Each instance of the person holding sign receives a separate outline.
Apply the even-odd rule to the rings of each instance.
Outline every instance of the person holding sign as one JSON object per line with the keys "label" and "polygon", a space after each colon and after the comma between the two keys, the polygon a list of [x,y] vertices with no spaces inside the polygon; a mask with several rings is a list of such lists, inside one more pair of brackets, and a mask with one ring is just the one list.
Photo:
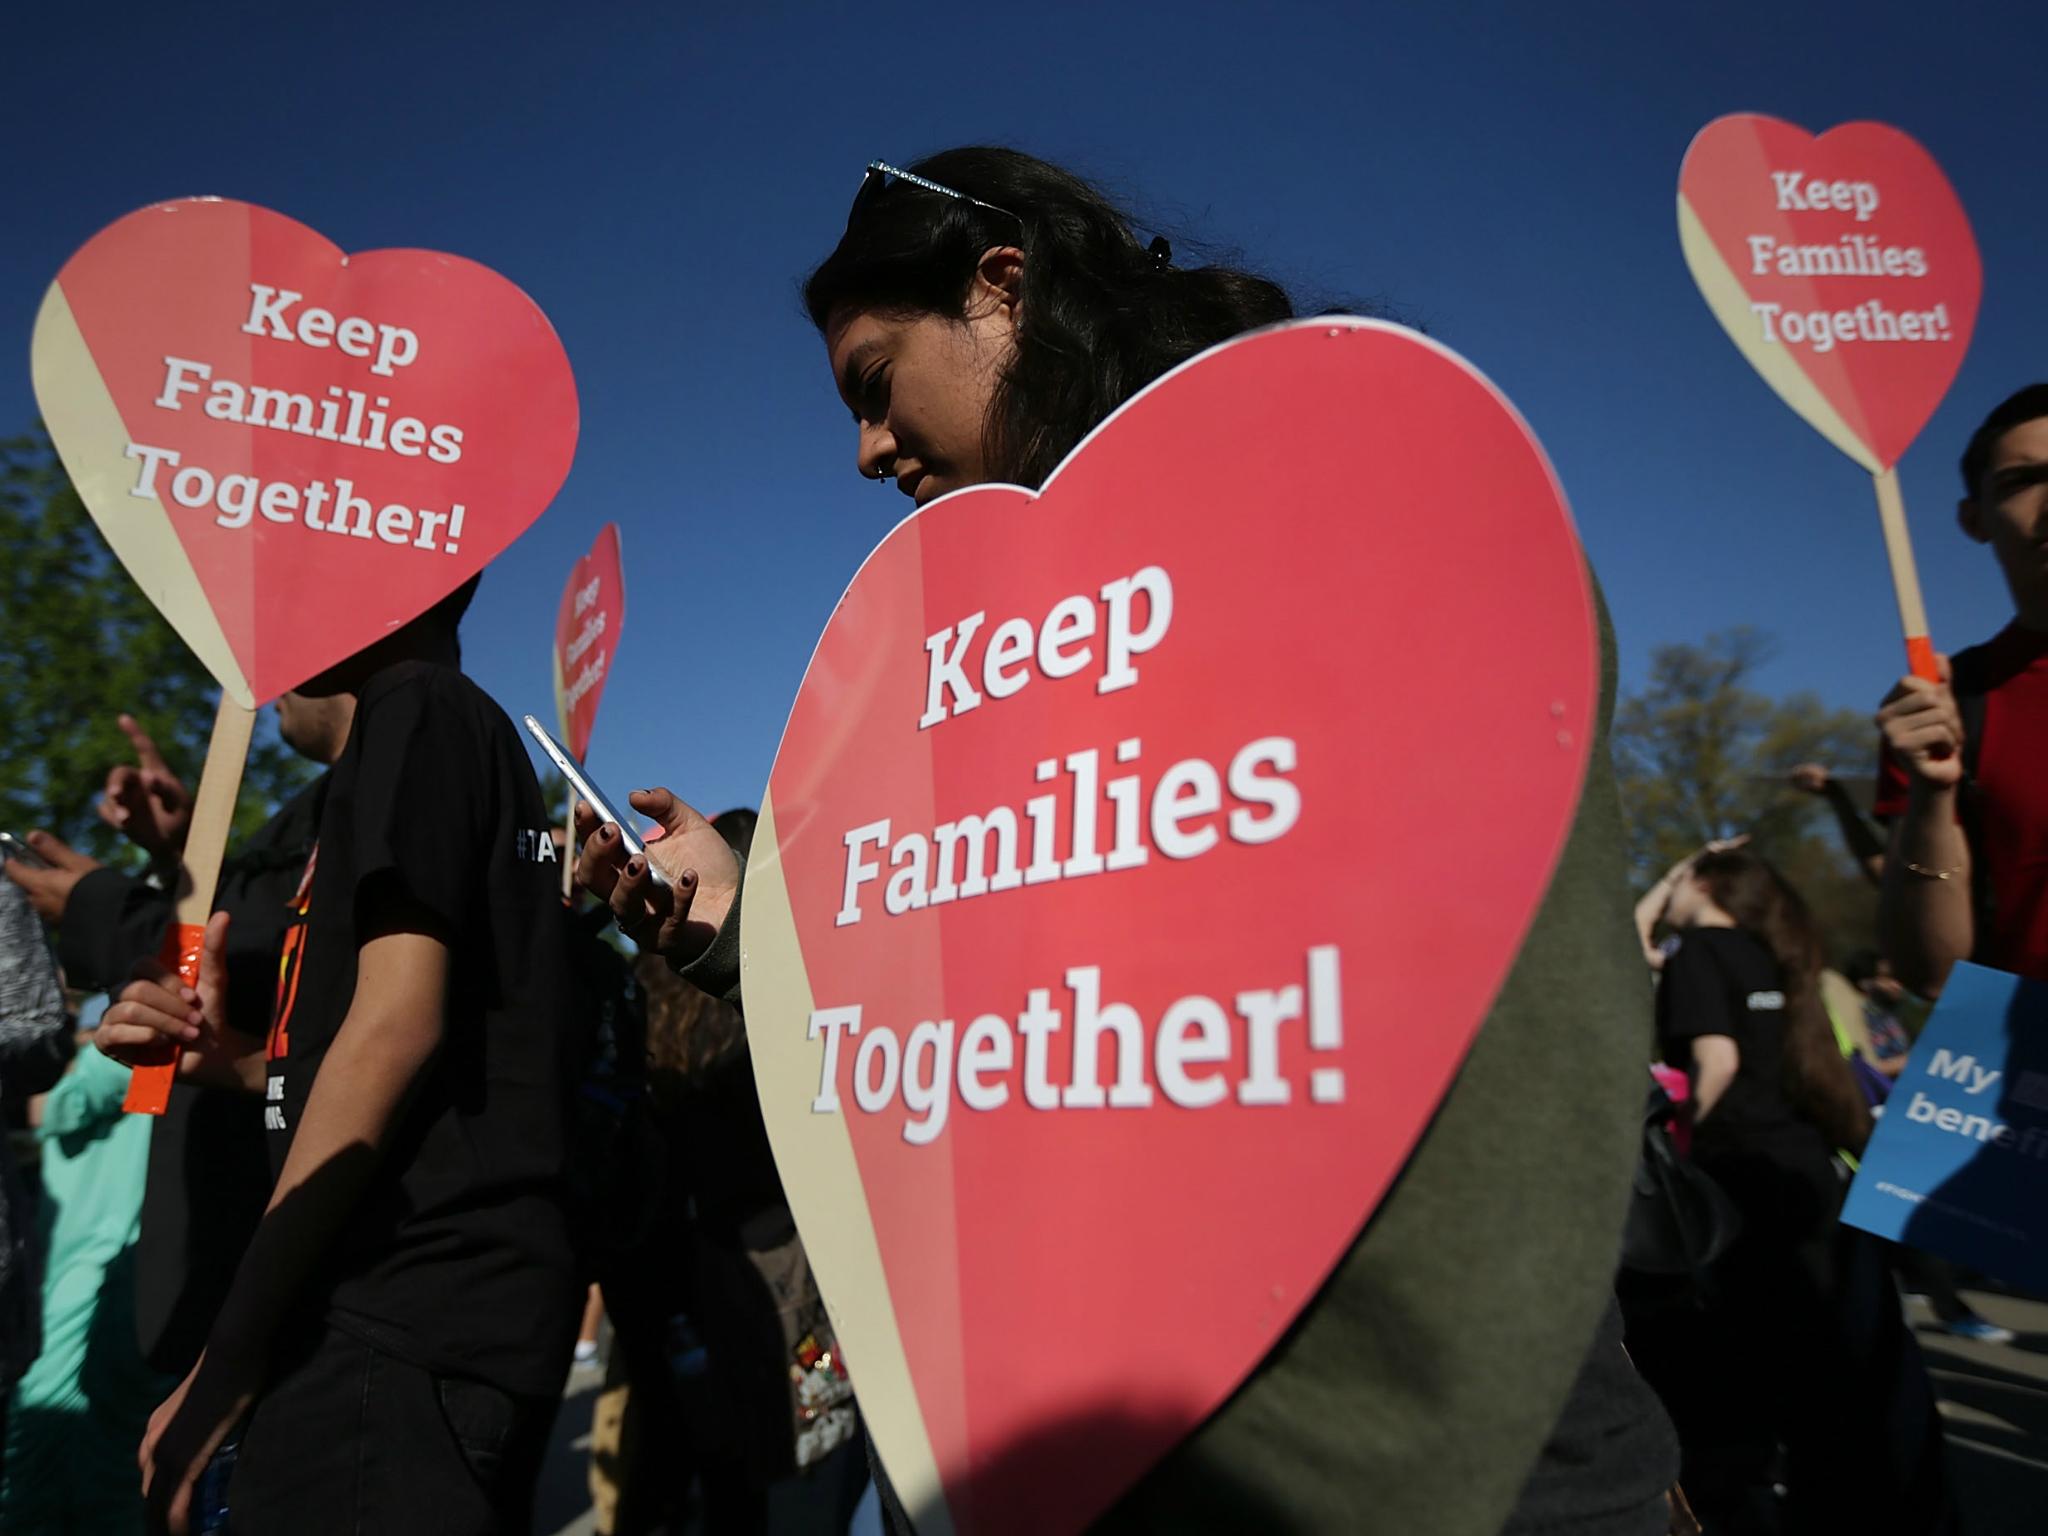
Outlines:
{"label": "person holding sign", "polygon": [[569,1356],[582,1289],[572,1258],[563,1193],[571,988],[549,815],[518,734],[495,704],[458,671],[457,626],[476,584],[473,578],[416,620],[299,689],[311,697],[353,696],[355,721],[329,783],[277,976],[278,998],[267,1041],[250,1046],[225,1029],[227,917],[212,918],[196,993],[169,976],[132,985],[109,1011],[98,1038],[110,1055],[142,1058],[165,1037],[180,1043],[179,1076],[263,1095],[276,1187],[198,1365],[153,1417],[140,1457],[149,1502],[174,1530],[184,1528],[194,1479],[247,1414],[228,1501],[237,1532],[522,1532]]}
{"label": "person holding sign", "polygon": [[1965,534],[1994,551],[2014,602],[2014,618],[1995,638],[1942,660],[1940,681],[1903,677],[1887,696],[1876,718],[1883,739],[1878,814],[1893,823],[1880,904],[1880,935],[1902,982],[1923,996],[1937,996],[1955,962],[1966,959],[2037,980],[2048,979],[2048,793],[2044,793],[2041,764],[2048,759],[2048,384],[2034,384],[2001,401],[1974,433],[1961,459],[1964,494],[1957,513]]}
{"label": "person holding sign", "polygon": [[1820,991],[1821,948],[1805,905],[1774,868],[1746,849],[1708,850],[1676,874],[1663,915],[1680,940],[1664,965],[1657,995],[1657,1040],[1663,1060],[1689,1074],[1693,1160],[1724,1188],[1742,1214],[1742,1228],[1711,1274],[1711,1305],[1631,1318],[1630,1351],[1674,1414],[1685,1451],[1684,1486],[1710,1530],[1776,1529],[1777,1446],[1788,1448],[1789,1530],[1876,1529],[1906,1533],[1939,1531],[1947,1517],[1939,1426],[1927,1377],[1900,1318],[1877,1246],[1836,1224],[1844,1187],[1833,1166],[1836,1149],[1859,1155],[1869,1137],[1872,1118],[1834,1038]]}
{"label": "person holding sign", "polygon": [[[1421,1147],[1314,1301],[1233,1397],[1118,1499],[1095,1529],[1427,1529],[1440,1532],[1662,1532],[1676,1457],[1666,1420],[1622,1353],[1610,1285],[1640,1099],[1628,1045],[1646,1001],[1628,933],[1618,812],[1603,746],[1597,744],[1564,854],[1515,968]],[[1146,242],[1101,194],[1063,169],[1014,151],[972,148],[936,154],[901,172],[877,163],[862,180],[837,248],[807,282],[806,300],[857,433],[858,472],[925,505],[947,492],[996,481],[1036,488],[1110,414],[1148,384],[1206,348],[1294,314],[1288,295],[1269,280],[1223,266],[1178,266],[1165,239]],[[616,832],[581,812],[582,880],[611,904],[626,931],[713,994],[737,997],[741,868],[698,814],[660,789],[631,799],[668,830],[647,854],[675,878],[673,891],[649,880],[644,858],[623,856]],[[891,1512],[899,1530],[922,1517],[916,1508]],[[1229,944],[1222,933],[1189,935],[1189,943]],[[862,1362],[848,1346],[857,1392]]]}
{"label": "person holding sign", "polygon": [[[144,1352],[152,1367],[176,1380],[195,1364],[271,1190],[261,1103],[244,1095],[179,1084],[150,1138],[141,1230],[135,1256],[137,1317]],[[278,699],[278,734],[288,746],[323,769],[225,861],[213,906],[229,915],[227,1028],[258,1041],[269,1033],[281,948],[296,920],[289,908],[314,840],[327,782],[324,770],[339,757],[349,732],[354,700],[285,694]],[[158,949],[173,903],[166,881],[153,885],[78,854],[45,832],[30,839],[57,867],[22,878],[33,902],[58,934],[60,960],[72,985],[117,993]],[[174,877],[190,829],[192,795],[133,717],[123,714],[119,723],[136,751],[136,762],[110,769],[98,812]]]}

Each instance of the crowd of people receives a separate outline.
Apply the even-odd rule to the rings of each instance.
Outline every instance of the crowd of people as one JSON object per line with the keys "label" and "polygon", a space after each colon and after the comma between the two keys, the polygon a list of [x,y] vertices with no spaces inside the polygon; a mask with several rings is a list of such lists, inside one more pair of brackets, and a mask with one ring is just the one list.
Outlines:
{"label": "crowd of people", "polygon": [[[916,1529],[862,1433],[858,1396],[784,1198],[749,1071],[738,955],[751,813],[706,817],[666,788],[629,797],[660,834],[629,855],[616,828],[578,807],[577,898],[562,900],[552,814],[505,712],[462,673],[459,627],[476,584],[278,701],[281,736],[323,771],[229,858],[193,986],[156,964],[191,797],[132,720],[135,762],[110,768],[101,810],[152,862],[152,875],[102,866],[38,831],[0,880],[0,1088],[33,1113],[42,1194],[0,1163],[0,1383],[9,1384],[0,1527],[19,1531],[510,1532],[531,1529],[536,1480],[573,1357],[611,1319],[592,1475],[605,1531]],[[1687,860],[1642,898],[1631,940],[1622,823],[1603,737],[1545,904],[1465,1066],[1399,1181],[1281,1343],[1229,1400],[1104,1516],[1103,1530],[1359,1530],[1540,1533],[1948,1532],[1957,1528],[1935,1407],[1894,1276],[1930,1292],[1946,1324],[1993,1338],[1940,1267],[1839,1224],[1845,1181],[1911,1043],[1893,1005],[1901,987],[1930,999],[1962,958],[2048,980],[2048,809],[2036,789],[2048,744],[2048,386],[2032,386],[1994,409],[1963,454],[1962,530],[1996,554],[2017,610],[1995,638],[1894,687],[1880,708],[1882,836],[1818,767],[1799,782],[1830,800],[1882,897],[1873,953],[1838,977],[1798,892],[1739,838]],[[1138,388],[1202,349],[1295,312],[1278,284],[1222,265],[1187,266],[1073,174],[1015,151],[968,148],[869,173],[804,298],[857,434],[857,470],[918,502],[987,480],[1034,485]],[[1689,1272],[1651,1284],[1619,1268],[1650,1059],[1671,1085],[1653,1116],[1732,1215]],[[178,1084],[160,1121],[118,1113],[127,1069],[172,1051]],[[64,991],[111,997],[88,1036]],[[639,950],[628,963],[599,930],[612,922]]]}

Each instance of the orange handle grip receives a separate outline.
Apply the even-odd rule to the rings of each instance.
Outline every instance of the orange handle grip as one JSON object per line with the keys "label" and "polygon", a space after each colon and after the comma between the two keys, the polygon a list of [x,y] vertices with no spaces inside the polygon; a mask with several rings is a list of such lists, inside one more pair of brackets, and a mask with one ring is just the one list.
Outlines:
{"label": "orange handle grip", "polygon": [[[160,1059],[133,1067],[123,1104],[125,1112],[161,1115],[167,1108],[169,1093],[175,1079],[178,1051],[175,1044],[167,1043],[158,1054]],[[186,986],[197,987],[205,929],[203,925],[174,923],[168,928],[157,958],[162,966],[175,970]]]}
{"label": "orange handle grip", "polygon": [[1927,635],[1907,636],[1906,643],[1910,671],[1913,676],[1931,682],[1941,681],[1931,640]]}

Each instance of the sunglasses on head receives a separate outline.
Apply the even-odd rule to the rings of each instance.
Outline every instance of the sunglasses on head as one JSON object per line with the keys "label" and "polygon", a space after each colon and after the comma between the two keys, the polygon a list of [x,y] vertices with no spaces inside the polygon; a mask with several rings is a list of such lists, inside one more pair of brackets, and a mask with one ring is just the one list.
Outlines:
{"label": "sunglasses on head", "polygon": [[995,212],[1022,224],[1021,218],[1010,211],[929,179],[881,161],[872,161],[866,167],[862,181],[850,208],[847,223],[849,229],[880,194],[901,183]]}

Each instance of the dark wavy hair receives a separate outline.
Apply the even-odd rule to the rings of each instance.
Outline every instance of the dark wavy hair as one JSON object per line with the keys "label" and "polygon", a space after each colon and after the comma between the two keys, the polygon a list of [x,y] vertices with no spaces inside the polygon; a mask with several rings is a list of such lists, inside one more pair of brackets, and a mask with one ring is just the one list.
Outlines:
{"label": "dark wavy hair", "polygon": [[961,317],[981,258],[992,247],[1015,244],[1025,252],[1016,353],[999,382],[984,430],[984,459],[995,477],[1035,488],[1097,423],[1148,383],[1191,355],[1245,331],[1293,317],[1294,305],[1280,284],[1223,264],[1182,268],[1139,239],[1131,219],[1095,187],[1057,166],[1010,148],[962,147],[929,156],[906,168],[991,206],[962,201],[898,181],[863,199],[839,244],[803,285],[804,306],[821,333],[839,310]]}
{"label": "dark wavy hair", "polygon": [[1704,854],[1695,862],[1692,872],[1711,898],[1741,928],[1764,942],[1778,962],[1785,999],[1783,1065],[1785,1090],[1792,1107],[1827,1136],[1832,1146],[1860,1155],[1871,1133],[1872,1121],[1865,1099],[1838,1045],[1821,994],[1819,977],[1824,963],[1822,943],[1807,906],[1794,887],[1768,862],[1745,849]]}
{"label": "dark wavy hair", "polygon": [[2020,389],[1995,406],[1971,436],[1959,465],[1967,497],[1976,497],[1994,449],[2001,438],[2015,427],[2048,415],[2048,383],[2036,383]]}

